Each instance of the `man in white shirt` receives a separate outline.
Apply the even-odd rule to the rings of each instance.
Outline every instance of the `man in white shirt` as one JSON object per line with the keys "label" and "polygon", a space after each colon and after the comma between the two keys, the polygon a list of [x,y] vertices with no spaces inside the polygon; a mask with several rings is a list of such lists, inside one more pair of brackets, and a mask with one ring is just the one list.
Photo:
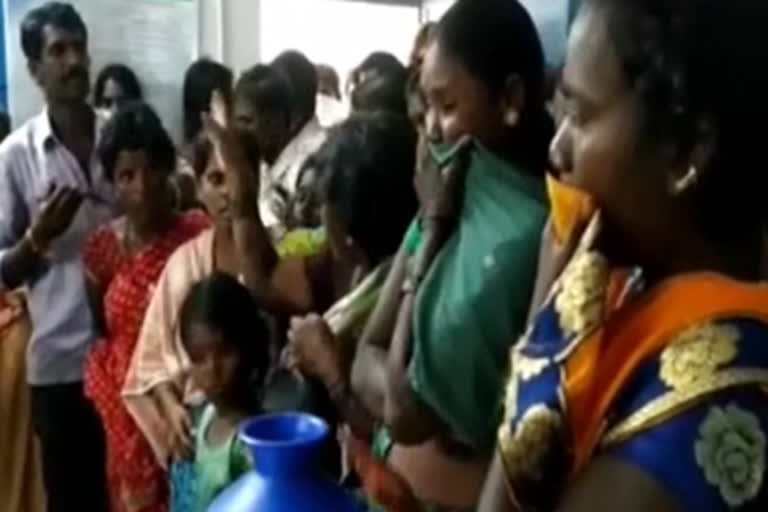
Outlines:
{"label": "man in white shirt", "polygon": [[[234,120],[238,126],[252,134],[266,165],[261,171],[259,206],[262,221],[276,240],[295,224],[291,218],[291,205],[296,195],[299,183],[306,183],[307,179],[300,179],[307,159],[318,149],[325,139],[325,132],[320,126],[314,113],[317,82],[314,66],[308,61],[310,73],[303,74],[303,88],[294,87],[287,77],[287,72],[280,72],[286,62],[280,61],[269,66],[257,65],[242,74],[235,88],[234,107]],[[291,56],[290,64],[296,63]]]}
{"label": "man in white shirt", "polygon": [[344,104],[342,100],[339,76],[335,70],[330,65],[322,64],[317,64],[316,68],[318,80],[318,84],[316,112],[317,117],[322,127],[327,129],[343,121],[348,116],[348,107]]}
{"label": "man in white shirt", "polygon": [[21,25],[21,43],[30,72],[44,94],[46,105],[44,111],[10,134],[0,146],[0,292],[26,285],[32,330],[27,357],[27,379],[30,386],[33,424],[40,439],[48,512],[108,511],[103,433],[99,418],[82,392],[83,364],[89,346],[96,336],[89,306],[81,260],[82,243],[90,231],[116,214],[112,189],[105,177],[94,150],[99,130],[96,115],[86,101],[89,90],[89,57],[87,49],[87,29],[72,5],[52,2],[28,12]]}

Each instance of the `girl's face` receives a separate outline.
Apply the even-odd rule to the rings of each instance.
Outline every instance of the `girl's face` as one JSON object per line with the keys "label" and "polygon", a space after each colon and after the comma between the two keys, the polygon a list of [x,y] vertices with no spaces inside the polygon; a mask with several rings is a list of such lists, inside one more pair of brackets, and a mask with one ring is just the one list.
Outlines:
{"label": "girl's face", "polygon": [[206,169],[199,179],[198,189],[199,199],[203,204],[216,225],[226,224],[231,223],[230,192],[228,185],[226,173],[218,167],[216,160],[213,156],[209,159]]}
{"label": "girl's face", "polygon": [[220,332],[202,323],[194,323],[189,328],[185,345],[191,364],[190,375],[195,385],[204,392],[207,398],[215,403],[220,403],[233,395],[233,392],[239,384],[238,377],[241,362],[238,353],[223,338]]}
{"label": "girl's face", "polygon": [[165,173],[151,168],[151,163],[145,150],[139,150],[124,150],[119,153],[114,165],[113,176],[115,189],[119,202],[128,216],[139,222],[147,221],[157,210],[162,201],[157,200],[168,196],[168,181]]}
{"label": "girl's face", "polygon": [[128,96],[120,84],[116,80],[109,78],[105,83],[102,97],[100,103],[97,107],[101,108],[108,117],[110,117],[129,100]]}
{"label": "girl's face", "polygon": [[494,146],[494,142],[502,140],[506,129],[504,121],[505,109],[502,101],[486,85],[470,74],[465,67],[441,48],[439,41],[435,40],[429,45],[424,57],[421,73],[421,85],[426,101],[425,123],[427,136],[434,141],[456,143],[462,135],[470,135],[489,146]]}

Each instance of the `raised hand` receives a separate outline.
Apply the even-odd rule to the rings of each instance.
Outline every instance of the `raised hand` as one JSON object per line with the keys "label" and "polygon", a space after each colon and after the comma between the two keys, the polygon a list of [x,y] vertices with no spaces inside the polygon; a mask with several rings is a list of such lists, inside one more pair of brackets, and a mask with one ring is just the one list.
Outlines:
{"label": "raised hand", "polygon": [[227,175],[233,213],[237,215],[246,215],[253,212],[256,207],[255,202],[258,195],[258,170],[253,170],[243,144],[243,139],[230,124],[226,123],[226,116],[223,112],[220,102],[215,102],[217,106],[212,105],[212,114],[203,114],[202,121],[205,132],[213,148],[213,157],[218,165]]}
{"label": "raised hand", "polygon": [[288,336],[290,353],[293,366],[310,376],[318,378],[330,386],[335,385],[342,377],[340,358],[336,345],[336,340],[328,325],[322,317],[316,314],[311,314],[303,318],[292,318]]}
{"label": "raised hand", "polygon": [[211,97],[210,112],[211,118],[221,126],[226,127],[230,125],[229,107],[222,92],[218,90],[214,90]]}
{"label": "raised hand", "polygon": [[30,235],[35,244],[44,250],[52,242],[63,234],[70,227],[83,200],[82,193],[70,187],[52,185],[43,203],[39,213],[30,229]]}
{"label": "raised hand", "polygon": [[463,194],[463,186],[468,166],[468,156],[472,143],[470,137],[463,137],[454,149],[456,153],[447,167],[441,167],[432,154],[425,137],[420,136],[417,155],[417,167],[414,179],[414,183],[421,206],[422,217],[429,219],[452,219],[457,217],[460,213]]}

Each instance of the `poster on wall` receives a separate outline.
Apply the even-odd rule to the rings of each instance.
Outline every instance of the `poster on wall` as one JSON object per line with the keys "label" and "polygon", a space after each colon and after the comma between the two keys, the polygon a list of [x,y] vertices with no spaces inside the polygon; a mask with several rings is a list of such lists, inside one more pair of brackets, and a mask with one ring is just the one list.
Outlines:
{"label": "poster on wall", "polygon": [[[197,0],[67,0],[79,11],[89,30],[89,49],[91,57],[91,77],[93,81],[101,68],[110,63],[122,63],[132,68],[140,79],[147,99],[159,113],[170,132],[177,138],[181,133],[181,89],[184,72],[197,55],[199,26]],[[43,104],[42,96],[29,74],[26,61],[21,50],[19,29],[22,19],[29,10],[43,4],[47,0],[3,0],[5,19],[4,26],[7,62],[8,105],[15,127],[39,112]]]}

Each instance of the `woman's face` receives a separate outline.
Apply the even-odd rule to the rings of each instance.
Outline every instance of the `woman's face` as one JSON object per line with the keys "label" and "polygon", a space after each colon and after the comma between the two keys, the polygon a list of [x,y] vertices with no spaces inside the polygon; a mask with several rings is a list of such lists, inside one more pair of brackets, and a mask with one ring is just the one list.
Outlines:
{"label": "woman's face", "polygon": [[608,36],[604,15],[600,10],[587,8],[577,19],[571,31],[566,64],[558,97],[559,127],[551,145],[551,161],[561,179],[580,188],[590,194],[602,211],[606,229],[607,251],[620,260],[623,254],[636,259],[658,241],[658,227],[664,226],[665,205],[671,200],[666,183],[669,167],[658,155],[658,151],[643,143],[638,103],[623,74],[621,64],[613,43]]}
{"label": "woman's face", "polygon": [[109,78],[105,83],[100,105],[97,106],[110,116],[114,114],[118,109],[128,101],[128,98],[124,90],[116,80]]}
{"label": "woman's face", "polygon": [[231,224],[230,193],[226,173],[218,167],[217,163],[215,158],[211,157],[205,170],[199,179],[198,190],[199,200],[205,206],[206,210],[213,219],[216,225]]}
{"label": "woman's face", "polygon": [[119,201],[127,215],[136,221],[145,222],[156,212],[163,201],[157,198],[168,198],[168,180],[167,173],[156,169],[152,169],[150,160],[145,150],[124,150],[119,153],[116,160],[113,174],[115,190]]}
{"label": "woman's face", "polygon": [[221,333],[203,323],[193,323],[188,330],[185,346],[191,362],[190,376],[196,386],[203,391],[208,399],[216,403],[227,399],[236,388],[240,363],[240,358],[236,351],[224,341]]}
{"label": "woman's face", "polygon": [[429,46],[424,57],[421,72],[421,85],[426,101],[425,125],[427,134],[432,141],[455,143],[464,135],[470,135],[488,145],[502,139],[505,131],[503,103],[489,89],[486,85],[471,75],[465,67],[442,49],[439,41],[435,40]]}

